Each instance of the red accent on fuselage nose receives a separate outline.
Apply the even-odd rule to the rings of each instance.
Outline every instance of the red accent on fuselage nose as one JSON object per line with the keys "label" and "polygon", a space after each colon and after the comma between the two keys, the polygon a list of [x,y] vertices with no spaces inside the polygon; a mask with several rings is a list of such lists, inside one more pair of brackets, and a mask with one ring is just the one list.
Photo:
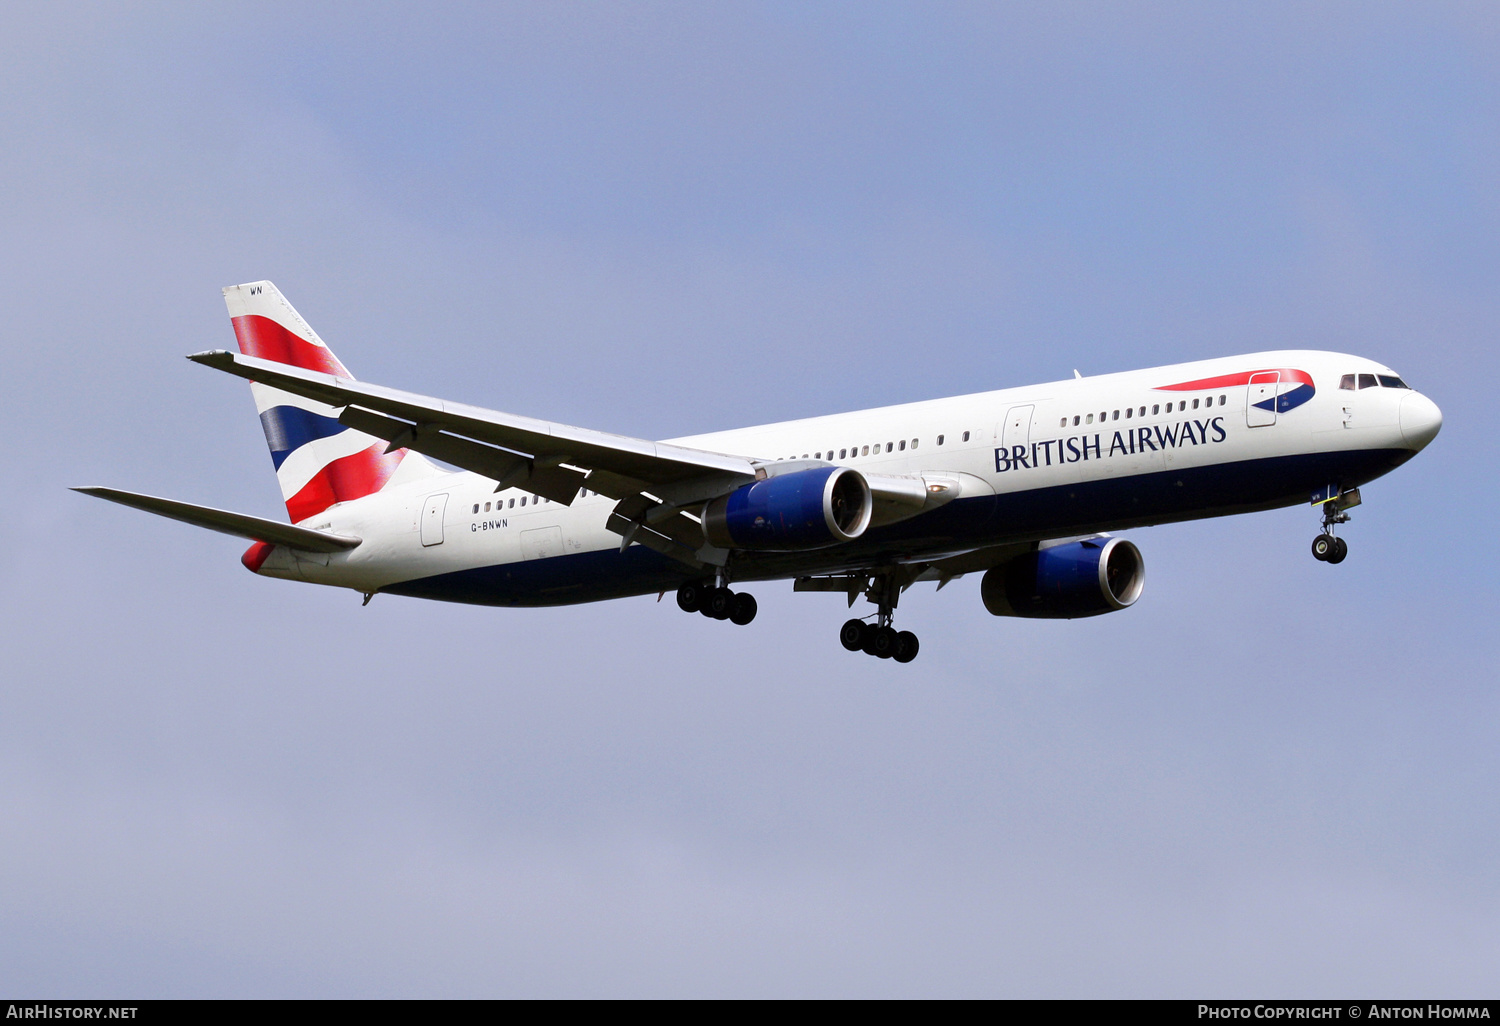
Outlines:
{"label": "red accent on fuselage nose", "polygon": [[244,566],[253,573],[257,573],[274,548],[273,544],[258,541],[253,544],[242,554],[241,561]]}

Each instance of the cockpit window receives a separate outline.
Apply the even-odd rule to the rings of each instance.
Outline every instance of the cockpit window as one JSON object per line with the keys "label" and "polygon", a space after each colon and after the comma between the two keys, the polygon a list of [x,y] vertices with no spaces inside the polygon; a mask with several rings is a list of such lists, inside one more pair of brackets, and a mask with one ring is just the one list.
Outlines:
{"label": "cockpit window", "polygon": [[1341,377],[1339,388],[1343,390],[1355,390],[1356,386],[1356,374],[1346,374]]}
{"label": "cockpit window", "polygon": [[1377,382],[1376,375],[1372,374],[1358,374],[1358,385],[1359,389],[1377,387]]}
{"label": "cockpit window", "polygon": [[1409,387],[1400,377],[1393,375],[1377,375],[1381,386],[1389,388],[1394,388],[1409,389]]}

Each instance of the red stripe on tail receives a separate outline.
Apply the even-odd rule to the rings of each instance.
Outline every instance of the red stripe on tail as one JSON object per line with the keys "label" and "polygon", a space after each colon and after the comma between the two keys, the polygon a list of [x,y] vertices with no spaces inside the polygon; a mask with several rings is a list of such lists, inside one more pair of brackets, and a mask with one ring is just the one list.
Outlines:
{"label": "red stripe on tail", "polygon": [[231,319],[242,354],[346,378],[353,378],[329,349],[307,341],[277,322],[261,315],[245,315]]}
{"label": "red stripe on tail", "polygon": [[287,499],[286,503],[291,522],[296,523],[320,513],[336,503],[349,501],[372,494],[383,488],[408,450],[400,449],[388,454],[384,452],[385,443],[379,442],[367,449],[333,461],[318,472],[298,493]]}

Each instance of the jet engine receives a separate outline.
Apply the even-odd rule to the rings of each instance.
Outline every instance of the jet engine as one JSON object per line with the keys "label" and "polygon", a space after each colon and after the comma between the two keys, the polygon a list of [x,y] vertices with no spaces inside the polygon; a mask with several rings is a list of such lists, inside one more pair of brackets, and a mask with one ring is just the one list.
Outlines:
{"label": "jet engine", "polygon": [[1103,538],[1092,538],[1047,546],[1018,556],[987,571],[981,581],[981,594],[985,607],[993,615],[1032,618],[1082,618],[1126,608],[1134,603],[1144,588],[1144,561],[1138,548],[1127,540]]}
{"label": "jet engine", "polygon": [[871,489],[861,474],[847,467],[820,467],[778,475],[743,486],[726,496],[711,501],[703,509],[702,523],[709,543],[717,547],[767,551],[785,551],[817,548],[857,539],[869,525],[874,507]]}

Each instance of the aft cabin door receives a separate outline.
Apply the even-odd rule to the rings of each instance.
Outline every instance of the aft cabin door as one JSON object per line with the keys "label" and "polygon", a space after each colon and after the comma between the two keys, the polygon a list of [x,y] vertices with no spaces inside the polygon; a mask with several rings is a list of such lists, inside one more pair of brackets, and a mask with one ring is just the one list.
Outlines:
{"label": "aft cabin door", "polygon": [[1246,414],[1248,427],[1270,426],[1275,424],[1277,419],[1277,401],[1279,381],[1279,371],[1271,371],[1254,374],[1249,378]]}
{"label": "aft cabin door", "polygon": [[424,547],[442,544],[444,540],[443,525],[448,493],[439,493],[426,498],[421,516],[421,542]]}

